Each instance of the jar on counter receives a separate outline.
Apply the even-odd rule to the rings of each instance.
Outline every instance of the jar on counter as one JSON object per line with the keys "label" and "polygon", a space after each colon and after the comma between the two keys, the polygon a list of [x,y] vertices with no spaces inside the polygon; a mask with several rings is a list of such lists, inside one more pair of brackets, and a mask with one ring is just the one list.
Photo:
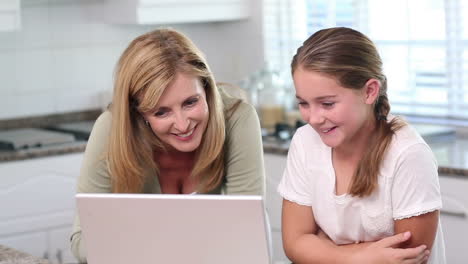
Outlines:
{"label": "jar on counter", "polygon": [[286,94],[284,88],[284,81],[278,72],[273,70],[268,67],[266,67],[259,72],[259,82],[257,83],[258,89],[258,115],[259,113],[262,128],[265,128],[269,132],[273,132],[277,124],[285,121],[285,99]]}

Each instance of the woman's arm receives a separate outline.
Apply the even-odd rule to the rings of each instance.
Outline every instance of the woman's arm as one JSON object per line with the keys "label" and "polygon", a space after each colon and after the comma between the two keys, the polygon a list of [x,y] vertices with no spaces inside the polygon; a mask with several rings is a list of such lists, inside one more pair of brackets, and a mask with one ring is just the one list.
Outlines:
{"label": "woman's arm", "polygon": [[404,233],[389,237],[376,242],[338,246],[329,240],[318,234],[319,230],[314,220],[312,208],[294,203],[284,199],[283,201],[282,222],[282,226],[283,244],[285,252],[289,259],[295,263],[339,263],[343,264],[350,263],[362,264],[387,263],[423,263],[428,257],[429,253],[424,245],[412,248],[405,249],[393,248],[412,237],[409,233]]}
{"label": "woman's arm", "polygon": [[242,101],[234,111],[230,117],[227,117],[226,128],[226,182],[224,188],[224,192],[228,194],[265,195],[265,176],[263,154],[263,149],[259,119],[254,108],[248,104]]}
{"label": "woman's arm", "polygon": [[[111,188],[110,179],[104,158],[104,154],[106,150],[110,129],[111,115],[109,112],[104,112],[96,121],[87,144],[81,169],[77,185],[77,192],[100,193],[111,193]],[[84,243],[81,234],[81,228],[78,215],[76,214],[73,226],[73,230],[70,238],[71,242],[71,250],[75,257],[81,262],[86,262],[86,253]]]}

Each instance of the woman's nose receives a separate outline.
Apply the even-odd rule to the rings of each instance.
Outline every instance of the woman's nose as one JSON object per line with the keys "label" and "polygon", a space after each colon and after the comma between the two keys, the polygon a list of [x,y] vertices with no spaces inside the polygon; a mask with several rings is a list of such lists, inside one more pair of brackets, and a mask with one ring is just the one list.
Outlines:
{"label": "woman's nose", "polygon": [[189,128],[190,122],[189,123],[189,118],[183,113],[176,113],[175,115],[174,126],[178,131],[182,132],[186,132]]}

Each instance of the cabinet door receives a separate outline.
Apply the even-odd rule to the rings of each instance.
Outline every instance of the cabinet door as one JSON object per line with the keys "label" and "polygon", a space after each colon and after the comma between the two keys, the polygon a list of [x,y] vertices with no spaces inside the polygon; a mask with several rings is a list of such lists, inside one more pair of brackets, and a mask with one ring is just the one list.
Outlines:
{"label": "cabinet door", "polygon": [[270,222],[272,234],[273,257],[274,263],[282,263],[279,261],[286,261],[287,258],[284,253],[282,244],[281,233],[281,217],[282,197],[277,192],[277,188],[283,174],[286,164],[286,155],[266,153],[264,156],[266,177],[266,206]]}
{"label": "cabinet door", "polygon": [[[0,174],[2,178],[0,182],[0,227],[0,241],[6,241],[5,245],[39,257],[44,257],[44,251],[50,257],[55,256],[57,250],[51,250],[49,246],[50,240],[47,236],[52,235],[56,237],[55,233],[49,234],[48,232],[57,228],[65,228],[70,234],[75,212],[75,187],[81,164],[83,153],[20,161],[0,163]],[[55,247],[64,249],[70,246],[68,240],[64,240],[61,246],[56,246],[57,239],[53,239]],[[37,239],[38,234],[47,233],[45,238]],[[29,235],[34,238],[28,239]]]}
{"label": "cabinet door", "polygon": [[75,208],[75,190],[76,182],[80,167],[82,154],[78,155],[69,155],[1,164],[0,171],[2,178],[0,186],[0,226],[0,235],[7,233],[21,233],[46,229],[69,224],[73,221],[73,216]]}
{"label": "cabinet door", "polygon": [[466,248],[468,244],[468,193],[468,179],[441,176],[440,181],[443,203],[443,207],[441,211],[441,222],[443,230],[446,250],[447,263],[460,264],[466,263],[468,259],[468,252]]}

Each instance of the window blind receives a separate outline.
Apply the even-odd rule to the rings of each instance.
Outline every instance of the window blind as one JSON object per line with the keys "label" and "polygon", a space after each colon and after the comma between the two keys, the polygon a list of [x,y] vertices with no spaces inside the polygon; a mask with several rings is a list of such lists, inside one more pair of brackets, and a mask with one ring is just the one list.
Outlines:
{"label": "window blind", "polygon": [[388,92],[393,112],[401,114],[437,116],[452,118],[468,118],[468,1],[464,0],[354,0],[264,0],[264,17],[265,55],[270,66],[280,71],[289,72],[290,62],[297,49],[306,38],[318,30],[329,27],[342,26],[354,28],[366,34],[375,42],[384,62],[384,71],[388,78]]}

